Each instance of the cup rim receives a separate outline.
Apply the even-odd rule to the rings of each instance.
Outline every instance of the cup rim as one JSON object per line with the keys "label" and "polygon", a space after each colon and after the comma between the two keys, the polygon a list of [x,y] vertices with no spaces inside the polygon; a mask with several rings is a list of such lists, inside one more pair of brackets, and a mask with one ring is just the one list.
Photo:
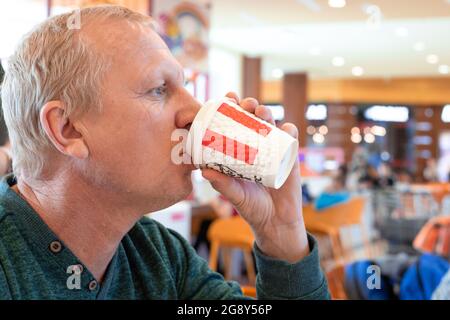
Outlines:
{"label": "cup rim", "polygon": [[284,156],[280,163],[277,173],[274,177],[273,186],[274,189],[278,189],[283,186],[289,176],[291,172],[297,157],[298,157],[298,152],[299,144],[297,139],[288,146],[284,153]]}

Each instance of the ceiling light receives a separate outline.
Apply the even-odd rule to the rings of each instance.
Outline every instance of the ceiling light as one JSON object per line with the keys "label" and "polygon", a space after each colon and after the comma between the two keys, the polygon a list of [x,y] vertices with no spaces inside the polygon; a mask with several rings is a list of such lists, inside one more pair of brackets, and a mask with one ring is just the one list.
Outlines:
{"label": "ceiling light", "polygon": [[425,49],[425,44],[422,42],[417,42],[413,45],[415,46],[413,47],[415,51],[420,52],[424,51]]}
{"label": "ceiling light", "polygon": [[367,4],[363,5],[363,10],[366,15],[368,15],[368,17],[366,21],[367,26],[372,29],[377,29],[380,27],[383,17],[382,11],[381,10],[379,6],[371,4]]}
{"label": "ceiling light", "polygon": [[352,68],[352,73],[353,75],[358,77],[363,75],[364,74],[364,70],[363,68],[359,66],[356,66]]}
{"label": "ceiling light", "polygon": [[430,64],[437,64],[439,61],[439,57],[437,55],[433,54],[430,54],[426,57],[426,61]]}
{"label": "ceiling light", "polygon": [[408,29],[404,27],[400,27],[395,29],[395,34],[399,37],[407,37],[409,33]]}
{"label": "ceiling light", "polygon": [[357,127],[353,127],[351,130],[352,135],[360,134],[360,129]]}
{"label": "ceiling light", "polygon": [[332,64],[337,67],[341,67],[345,65],[345,59],[343,57],[337,56],[332,59]]}
{"label": "ceiling light", "polygon": [[280,79],[284,76],[284,73],[282,69],[276,68],[277,69],[273,69],[271,73],[273,78]]}
{"label": "ceiling light", "polygon": [[448,74],[450,73],[450,69],[448,65],[440,65],[438,69],[439,73],[442,74]]}
{"label": "ceiling light", "polygon": [[328,3],[330,7],[335,8],[342,8],[346,6],[346,0],[328,0]]}

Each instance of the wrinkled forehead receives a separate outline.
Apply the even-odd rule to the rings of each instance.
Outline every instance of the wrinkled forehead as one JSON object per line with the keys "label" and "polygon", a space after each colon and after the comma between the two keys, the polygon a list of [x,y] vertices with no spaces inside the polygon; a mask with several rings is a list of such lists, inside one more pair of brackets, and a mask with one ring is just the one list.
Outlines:
{"label": "wrinkled forehead", "polygon": [[143,24],[136,22],[121,20],[113,20],[109,21],[102,21],[102,23],[93,22],[83,28],[81,35],[85,40],[102,53],[114,59],[120,60],[123,57],[131,57],[145,53],[148,53],[156,50],[161,51],[169,51],[165,43],[150,24]]}
{"label": "wrinkled forehead", "polygon": [[100,28],[93,26],[84,32],[84,36],[89,38],[88,41],[92,43],[100,53],[108,57],[112,63],[110,70],[113,74],[120,74],[120,78],[128,78],[142,75],[147,77],[149,76],[144,74],[151,70],[155,74],[159,69],[172,70],[177,70],[180,68],[178,63],[174,58],[163,40],[151,26],[144,25],[137,23],[125,21],[114,21],[104,24]]}

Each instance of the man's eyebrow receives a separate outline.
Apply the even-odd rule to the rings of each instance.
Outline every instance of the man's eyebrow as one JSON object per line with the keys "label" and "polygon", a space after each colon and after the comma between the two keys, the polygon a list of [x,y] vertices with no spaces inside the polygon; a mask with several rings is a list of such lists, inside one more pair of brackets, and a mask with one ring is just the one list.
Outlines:
{"label": "man's eyebrow", "polygon": [[[160,76],[163,77],[171,77],[172,79],[181,80],[183,84],[185,83],[186,79],[186,75],[183,68],[181,67],[174,68],[173,66],[162,64],[159,65],[151,67],[153,68],[148,68],[148,69],[143,76],[142,80],[146,83],[147,83],[153,82],[156,78]],[[169,73],[165,72],[164,68],[165,69],[167,70],[167,68],[171,68],[173,70]]]}

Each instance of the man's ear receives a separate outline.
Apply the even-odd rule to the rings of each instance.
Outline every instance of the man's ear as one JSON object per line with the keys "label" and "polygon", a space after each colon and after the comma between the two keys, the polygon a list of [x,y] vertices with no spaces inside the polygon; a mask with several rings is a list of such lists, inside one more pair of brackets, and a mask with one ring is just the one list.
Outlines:
{"label": "man's ear", "polygon": [[64,104],[60,101],[50,101],[43,106],[40,112],[40,120],[44,130],[50,140],[57,150],[66,155],[80,159],[84,159],[88,157],[89,153],[88,147],[81,132],[77,130],[73,123],[69,119],[64,116]]}

